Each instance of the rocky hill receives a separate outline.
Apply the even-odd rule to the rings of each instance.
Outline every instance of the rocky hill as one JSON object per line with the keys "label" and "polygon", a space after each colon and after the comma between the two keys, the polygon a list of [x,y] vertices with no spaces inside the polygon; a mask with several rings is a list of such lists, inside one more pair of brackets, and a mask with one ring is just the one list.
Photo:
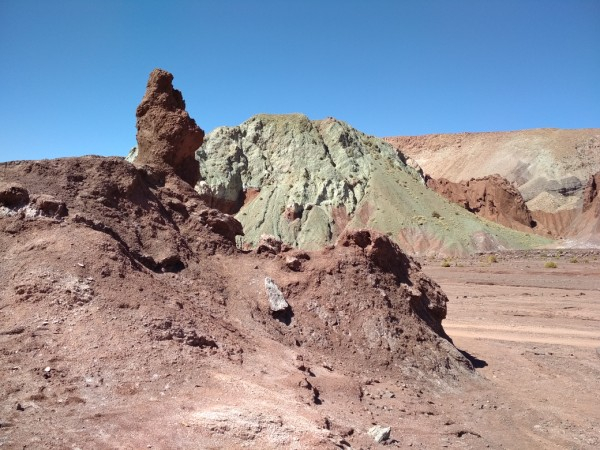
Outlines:
{"label": "rocky hill", "polygon": [[[145,108],[138,108],[139,154],[135,165],[120,158],[89,157],[6,163],[0,177],[0,366],[0,445],[9,448],[152,448],[225,448],[239,448],[251,442],[256,448],[365,448],[373,443],[372,424],[392,422],[397,415],[363,399],[374,383],[395,384],[418,402],[426,386],[439,389],[474,377],[470,361],[452,345],[442,326],[448,300],[437,284],[422,273],[419,265],[386,236],[368,229],[343,232],[334,245],[314,252],[292,250],[271,239],[253,252],[238,250],[234,239],[243,232],[238,220],[208,206],[193,188],[194,172],[183,164],[189,157],[187,142],[201,139],[197,126],[183,112],[180,94],[173,90],[168,72],[152,72],[143,104],[154,104],[153,118],[171,120],[168,134],[154,121],[145,121]],[[358,192],[358,183],[346,191],[347,199]],[[340,186],[333,182],[322,186],[325,193]],[[406,176],[417,181],[417,176],[406,168]]]}
{"label": "rocky hill", "polygon": [[539,237],[515,232],[487,221],[482,221],[464,209],[447,201],[425,186],[425,180],[419,171],[411,166],[392,146],[377,138],[368,136],[333,118],[311,122],[304,114],[287,115],[258,115],[238,126],[218,128],[207,135],[203,145],[197,152],[201,179],[196,188],[209,205],[235,215],[245,228],[244,244],[255,245],[263,234],[276,236],[292,246],[310,249],[321,248],[334,242],[345,229],[368,227],[388,235],[407,251],[418,254],[440,254],[453,255],[504,248],[528,248],[550,242]]}

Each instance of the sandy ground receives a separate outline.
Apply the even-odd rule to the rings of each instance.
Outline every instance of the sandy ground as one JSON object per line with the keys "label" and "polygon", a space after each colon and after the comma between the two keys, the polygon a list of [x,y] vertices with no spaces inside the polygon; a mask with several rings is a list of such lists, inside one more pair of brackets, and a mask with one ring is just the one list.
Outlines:
{"label": "sandy ground", "polygon": [[[462,417],[470,428],[496,448],[598,448],[600,444],[600,342],[600,262],[595,254],[583,252],[561,256],[556,252],[525,256],[513,255],[509,257],[498,256],[498,263],[489,263],[486,256],[453,262],[451,267],[441,267],[440,261],[429,261],[424,266],[425,272],[439,282],[450,300],[445,328],[457,347],[476,358],[477,371],[486,380],[479,386],[467,387],[454,407],[458,418]],[[555,261],[558,267],[553,269],[543,267],[547,261]],[[481,415],[475,410],[461,407],[466,404],[481,408]]]}

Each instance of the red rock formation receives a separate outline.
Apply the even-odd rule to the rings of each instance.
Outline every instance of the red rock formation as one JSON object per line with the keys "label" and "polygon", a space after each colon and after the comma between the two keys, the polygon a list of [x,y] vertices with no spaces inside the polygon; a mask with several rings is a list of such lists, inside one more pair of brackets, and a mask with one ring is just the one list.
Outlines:
{"label": "red rock formation", "polygon": [[[399,246],[392,241],[385,235],[370,229],[360,229],[356,230],[346,230],[337,240],[336,247],[353,247],[362,249],[364,256],[369,263],[386,273],[393,274],[397,283],[411,285],[410,275],[420,271],[420,265],[401,250]],[[447,337],[441,325],[442,320],[446,317],[447,308],[446,304],[448,300],[446,296],[435,282],[425,277],[419,277],[418,288],[409,289],[407,295],[410,299],[410,305],[414,312],[423,320],[437,333],[441,336]]]}
{"label": "red rock formation", "polygon": [[480,216],[505,226],[523,231],[530,231],[536,224],[519,191],[509,182],[498,174],[475,179],[464,182],[455,183],[443,178],[437,179],[427,178],[427,186],[451,201],[459,204],[468,210]]}
{"label": "red rock formation", "polygon": [[189,115],[185,109],[185,104],[181,92],[172,87],[173,74],[160,69],[155,69],[150,75],[147,86],[146,92],[136,112],[138,152],[136,162],[155,166],[163,170],[172,171],[191,185],[195,185],[199,177],[199,168],[195,156],[195,152],[203,142],[204,132]]}

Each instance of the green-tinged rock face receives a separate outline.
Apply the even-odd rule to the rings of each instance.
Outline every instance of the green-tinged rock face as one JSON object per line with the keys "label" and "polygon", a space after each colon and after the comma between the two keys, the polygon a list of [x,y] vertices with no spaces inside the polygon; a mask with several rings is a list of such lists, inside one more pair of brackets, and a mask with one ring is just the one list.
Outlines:
{"label": "green-tinged rock face", "polygon": [[318,248],[333,242],[345,228],[369,227],[386,233],[407,250],[419,254],[429,253],[458,254],[480,250],[529,247],[547,243],[544,239],[515,232],[481,220],[426,188],[419,172],[406,164],[404,159],[392,146],[380,139],[363,134],[343,122],[330,118],[311,122],[304,114],[287,115],[258,115],[237,127],[221,127],[208,134],[196,155],[200,165],[201,180],[195,187],[211,205],[233,214],[244,226],[246,244],[255,245],[262,234],[274,235],[291,245],[309,249]]}

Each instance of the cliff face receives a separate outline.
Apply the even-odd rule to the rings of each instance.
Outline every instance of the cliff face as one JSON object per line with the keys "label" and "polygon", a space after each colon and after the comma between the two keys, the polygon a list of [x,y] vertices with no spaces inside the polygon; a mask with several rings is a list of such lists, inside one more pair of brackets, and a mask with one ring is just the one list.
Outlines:
{"label": "cliff face", "polygon": [[582,208],[584,212],[595,208],[597,211],[600,207],[600,172],[599,172],[590,176],[590,177],[585,187],[583,195],[583,206]]}
{"label": "cliff face", "polygon": [[498,174],[456,183],[443,178],[437,179],[429,178],[426,185],[449,200],[482,217],[510,228],[526,231],[531,231],[537,226],[521,194],[514,186]]}
{"label": "cliff face", "polygon": [[568,234],[572,246],[591,247],[600,247],[600,172],[591,175],[584,189],[582,213],[574,219]]}
{"label": "cliff face", "polygon": [[473,251],[538,245],[543,242],[537,237],[527,236],[481,221],[463,209],[446,201],[425,186],[424,179],[419,170],[407,164],[405,158],[390,145],[380,139],[366,135],[335,119],[311,121],[306,116],[296,114],[283,116],[265,115],[256,116],[236,127],[221,127],[208,134],[197,154],[202,178],[195,188],[210,205],[234,214],[243,225],[246,244],[255,245],[262,234],[276,235],[290,245],[313,249],[330,244],[347,228],[373,228],[391,237],[408,251],[420,254],[428,253],[459,254]]}

